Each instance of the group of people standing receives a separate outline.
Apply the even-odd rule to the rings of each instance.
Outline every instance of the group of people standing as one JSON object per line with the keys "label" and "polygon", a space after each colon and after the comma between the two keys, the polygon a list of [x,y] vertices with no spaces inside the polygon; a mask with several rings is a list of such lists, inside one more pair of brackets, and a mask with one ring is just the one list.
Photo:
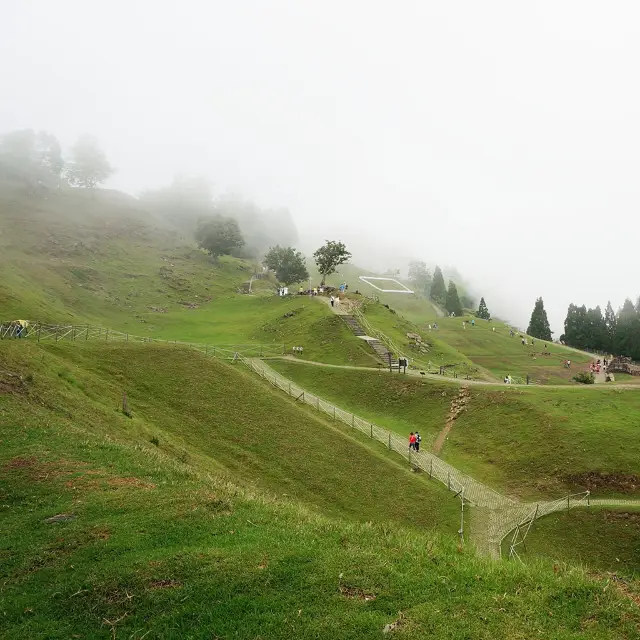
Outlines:
{"label": "group of people standing", "polygon": [[415,433],[411,431],[409,438],[409,449],[412,449],[418,452],[420,448],[421,438],[420,434],[416,431]]}

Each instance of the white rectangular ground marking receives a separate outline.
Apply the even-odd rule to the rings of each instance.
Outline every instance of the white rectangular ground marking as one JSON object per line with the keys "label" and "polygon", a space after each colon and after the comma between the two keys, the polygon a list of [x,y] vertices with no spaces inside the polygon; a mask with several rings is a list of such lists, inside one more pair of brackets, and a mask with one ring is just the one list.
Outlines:
{"label": "white rectangular ground marking", "polygon": [[[379,291],[387,293],[404,293],[413,294],[414,292],[397,280],[393,278],[368,276],[359,276],[359,279]],[[370,281],[376,281],[383,286],[386,286],[381,282],[389,282],[394,284],[397,288],[390,289],[381,287]]]}

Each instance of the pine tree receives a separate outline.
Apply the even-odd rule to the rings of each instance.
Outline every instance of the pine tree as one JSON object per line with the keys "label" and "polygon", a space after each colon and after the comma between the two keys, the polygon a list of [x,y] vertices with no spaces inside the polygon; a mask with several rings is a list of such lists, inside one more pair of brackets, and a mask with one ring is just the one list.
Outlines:
{"label": "pine tree", "polygon": [[445,308],[450,314],[452,313],[456,316],[463,316],[463,309],[458,295],[457,288],[454,282],[450,279],[448,289],[446,295]]}
{"label": "pine tree", "polygon": [[527,333],[532,336],[541,340],[552,341],[552,334],[542,299],[540,296],[536,301],[531,317]]}
{"label": "pine tree", "polygon": [[447,292],[442,272],[439,266],[436,266],[434,273],[430,291],[430,297],[435,303],[444,304],[446,300]]}
{"label": "pine tree", "polygon": [[481,297],[478,310],[476,313],[476,317],[483,319],[490,320],[491,316],[488,310],[484,297]]}
{"label": "pine tree", "polygon": [[617,318],[609,300],[605,312],[604,321],[606,328],[607,340],[605,350],[608,351],[613,352],[614,343],[617,323]]}

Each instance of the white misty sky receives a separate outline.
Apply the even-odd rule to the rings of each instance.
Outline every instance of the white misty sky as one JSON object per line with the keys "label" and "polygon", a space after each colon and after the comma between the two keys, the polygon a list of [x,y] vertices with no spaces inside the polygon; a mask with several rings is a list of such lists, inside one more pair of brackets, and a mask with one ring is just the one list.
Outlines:
{"label": "white misty sky", "polygon": [[492,309],[525,326],[537,296],[542,295],[557,337],[569,302],[621,306],[624,297],[640,294],[639,260],[634,251],[639,236],[640,90],[636,72],[640,54],[640,6],[635,2],[549,1],[527,2],[478,0],[397,2],[268,0],[181,2],[134,0],[112,2],[4,0],[0,25],[0,131],[29,127],[50,130],[68,147],[81,132],[96,134],[118,172],[109,185],[133,193],[169,182],[176,172],[208,175],[219,190],[238,189],[264,206],[288,206],[307,245],[324,238],[342,238],[353,248],[356,262],[372,267],[399,266],[407,255],[458,267]]}

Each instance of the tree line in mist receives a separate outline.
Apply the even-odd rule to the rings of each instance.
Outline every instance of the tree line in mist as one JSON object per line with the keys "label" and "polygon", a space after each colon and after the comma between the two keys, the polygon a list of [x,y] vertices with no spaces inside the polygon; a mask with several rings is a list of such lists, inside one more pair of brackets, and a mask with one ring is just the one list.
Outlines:
{"label": "tree line in mist", "polygon": [[609,301],[603,315],[599,306],[593,309],[570,304],[564,324],[564,333],[559,340],[570,346],[582,349],[609,353],[630,357],[635,360],[640,360],[640,297],[635,305],[628,297],[620,310],[616,313]]}

